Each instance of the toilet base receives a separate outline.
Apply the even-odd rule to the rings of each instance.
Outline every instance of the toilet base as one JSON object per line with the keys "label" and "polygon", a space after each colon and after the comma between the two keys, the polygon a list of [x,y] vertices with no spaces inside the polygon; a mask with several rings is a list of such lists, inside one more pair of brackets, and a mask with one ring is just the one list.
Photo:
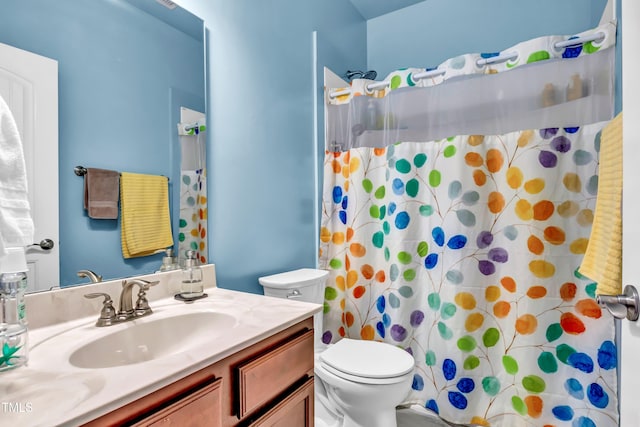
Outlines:
{"label": "toilet base", "polygon": [[395,409],[383,412],[376,412],[375,416],[366,412],[353,412],[350,417],[344,415],[335,407],[337,406],[326,393],[323,382],[317,378],[315,385],[316,389],[314,395],[314,411],[315,409],[314,422],[316,427],[397,427],[396,413]]}
{"label": "toilet base", "polygon": [[316,398],[314,405],[315,410],[314,423],[315,427],[340,427],[342,421],[342,417],[338,417],[334,414],[330,413]]}
{"label": "toilet base", "polygon": [[366,416],[366,419],[361,419],[362,417],[356,415],[358,420],[349,417],[339,416],[330,412],[316,399],[315,408],[315,412],[314,422],[316,427],[393,427],[397,426],[397,420],[395,410],[388,413],[379,413],[373,420]]}
{"label": "toilet base", "polygon": [[[438,418],[438,416],[419,407],[397,409],[395,413],[396,423],[397,427],[449,427],[449,424]],[[316,398],[314,423],[316,427],[343,427],[343,421],[342,417],[337,418],[329,413]]]}
{"label": "toilet base", "polygon": [[337,413],[333,405],[328,401],[328,397],[326,391],[322,382],[317,379],[314,385],[315,389],[314,396],[314,412],[315,410],[314,419],[315,427],[341,427],[343,421],[343,417]]}
{"label": "toilet base", "polygon": [[354,413],[351,417],[347,416],[344,417],[341,427],[397,427],[396,411],[394,410],[383,412],[377,412],[374,418],[368,413]]}
{"label": "toilet base", "polygon": [[404,398],[403,393],[408,392],[412,378],[412,373],[410,372],[399,378],[398,382],[387,384],[366,384],[349,381],[335,375],[318,364],[315,365],[315,399],[316,411],[325,410],[328,415],[332,416],[333,420],[329,421],[330,426],[336,419],[336,427],[397,427],[395,408]]}
{"label": "toilet base", "polygon": [[417,426],[424,427],[450,427],[450,424],[439,418],[439,416],[431,411],[424,408],[418,405],[412,405],[411,407],[405,408],[400,408],[396,410],[397,427],[413,427]]}

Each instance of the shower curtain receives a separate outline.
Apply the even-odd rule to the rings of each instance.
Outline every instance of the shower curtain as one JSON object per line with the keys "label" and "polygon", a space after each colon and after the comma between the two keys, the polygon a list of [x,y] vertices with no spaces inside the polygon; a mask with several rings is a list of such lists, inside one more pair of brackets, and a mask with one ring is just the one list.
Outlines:
{"label": "shower curtain", "polygon": [[613,114],[613,48],[616,26],[606,25],[593,30],[606,33],[605,41],[558,49],[553,44],[568,37],[555,36],[530,40],[506,50],[518,53],[517,59],[484,67],[477,66],[476,61],[496,54],[463,55],[439,65],[447,74],[432,79],[416,81],[410,77],[425,69],[402,69],[389,75],[390,88],[368,93],[365,87],[372,81],[357,80],[338,96],[328,96],[320,258],[319,267],[331,271],[325,292],[323,341],[328,344],[345,337],[388,342],[409,352],[416,358],[413,383],[404,404],[421,404],[452,423],[499,426],[617,426],[617,361],[613,319],[594,302],[596,285],[577,271],[588,241],[597,191],[600,131]]}
{"label": "shower curtain", "polygon": [[197,122],[195,127],[187,126],[188,130],[184,130],[187,124],[178,124],[181,147],[180,210],[178,244],[178,260],[185,260],[187,251],[194,251],[198,260],[202,264],[207,264],[208,252],[206,237],[207,233],[207,203],[206,158],[206,125]]}

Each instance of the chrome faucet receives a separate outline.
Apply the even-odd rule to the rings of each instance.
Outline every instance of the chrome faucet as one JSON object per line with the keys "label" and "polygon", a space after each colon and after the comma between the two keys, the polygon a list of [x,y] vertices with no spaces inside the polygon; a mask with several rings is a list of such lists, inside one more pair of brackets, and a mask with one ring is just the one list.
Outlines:
{"label": "chrome faucet", "polygon": [[[119,303],[119,310],[117,314],[118,318],[124,321],[129,320],[135,317],[139,317],[148,314],[152,312],[148,304],[146,297],[146,292],[150,287],[159,283],[158,281],[152,282],[140,279],[134,279],[129,281],[125,280],[122,283],[122,290]],[[134,285],[140,286],[140,290],[138,294],[135,311],[133,305],[132,290]]]}
{"label": "chrome faucet", "polygon": [[[83,295],[87,298],[91,298],[104,297],[103,306],[98,320],[95,326],[107,326],[128,321],[137,318],[151,314],[152,310],[149,306],[146,296],[146,292],[152,286],[157,285],[159,281],[150,282],[146,280],[138,279],[131,280],[123,280],[119,304],[119,309],[117,313],[113,307],[113,302],[108,294],[99,292]],[[137,295],[138,297],[135,304],[135,309],[133,303],[132,290],[136,284],[140,289]]]}
{"label": "chrome faucet", "polygon": [[77,276],[81,278],[83,278],[88,277],[91,281],[91,283],[97,283],[102,281],[102,276],[97,274],[90,270],[81,270],[77,272]]}

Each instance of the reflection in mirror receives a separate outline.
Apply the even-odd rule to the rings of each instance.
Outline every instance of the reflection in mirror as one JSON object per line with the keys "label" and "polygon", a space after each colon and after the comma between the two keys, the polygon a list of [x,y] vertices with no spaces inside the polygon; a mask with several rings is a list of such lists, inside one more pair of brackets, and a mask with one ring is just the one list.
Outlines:
{"label": "reflection in mirror", "polygon": [[[47,176],[58,176],[59,241],[54,242],[59,250],[59,277],[44,277],[46,288],[89,283],[90,277],[76,274],[84,269],[108,279],[151,273],[160,269],[163,254],[126,259],[121,255],[120,220],[91,220],[83,208],[83,178],[74,175],[74,167],[78,165],[127,172],[169,176],[169,194],[174,248],[178,250],[181,150],[177,128],[182,107],[205,113],[205,52],[202,20],[179,7],[168,9],[169,2],[152,0],[94,0],[90,1],[62,0],[4,0],[0,17],[0,43],[54,59],[58,65],[58,141],[59,165],[57,170],[38,170],[30,188],[46,185]],[[37,242],[48,237],[40,234],[36,223]],[[36,135],[34,151],[41,150]],[[29,251],[41,250],[36,246]]]}

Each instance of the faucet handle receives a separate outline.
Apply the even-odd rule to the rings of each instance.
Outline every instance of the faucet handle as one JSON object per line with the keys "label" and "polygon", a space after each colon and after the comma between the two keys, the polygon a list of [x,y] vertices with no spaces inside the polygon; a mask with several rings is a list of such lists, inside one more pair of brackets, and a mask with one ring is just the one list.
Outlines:
{"label": "faucet handle", "polygon": [[150,282],[146,280],[142,279],[134,279],[132,280],[123,280],[122,282],[122,286],[123,288],[128,287],[135,285],[139,286],[141,290],[148,291],[151,286],[155,286],[161,282],[157,281]]}
{"label": "faucet handle", "polygon": [[90,299],[101,297],[104,297],[103,306],[100,313],[100,316],[95,325],[99,327],[106,326],[110,326],[116,318],[116,312],[113,306],[113,302],[109,294],[105,293],[97,292],[99,293],[93,293],[85,294],[84,297]]}
{"label": "faucet handle", "polygon": [[151,282],[143,281],[143,283],[140,287],[141,291],[148,291],[152,285],[153,286],[157,285],[161,282],[159,281],[153,281]]}
{"label": "faucet handle", "polygon": [[137,295],[138,297],[136,302],[135,311],[138,316],[152,313],[152,310],[149,305],[148,301],[146,297],[146,291],[152,286],[159,284],[159,281],[148,282],[144,281],[146,282],[140,285],[140,289]]}

